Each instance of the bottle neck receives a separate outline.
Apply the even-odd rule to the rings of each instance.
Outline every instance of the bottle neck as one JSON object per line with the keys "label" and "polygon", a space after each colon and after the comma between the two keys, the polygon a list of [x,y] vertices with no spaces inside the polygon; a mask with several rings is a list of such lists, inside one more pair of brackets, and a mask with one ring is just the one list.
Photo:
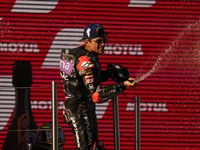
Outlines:
{"label": "bottle neck", "polygon": [[14,117],[18,116],[18,117],[22,115],[23,114],[31,115],[29,114],[31,114],[31,110],[30,95],[30,89],[28,88],[24,88],[26,89],[15,89],[15,108]]}

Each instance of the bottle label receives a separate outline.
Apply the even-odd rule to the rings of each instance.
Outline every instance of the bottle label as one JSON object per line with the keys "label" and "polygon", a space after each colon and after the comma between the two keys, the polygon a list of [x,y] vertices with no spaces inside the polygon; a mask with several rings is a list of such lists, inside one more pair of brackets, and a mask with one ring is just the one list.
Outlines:
{"label": "bottle label", "polygon": [[23,146],[26,147],[27,137],[28,132],[29,134],[29,127],[28,129],[29,123],[29,115],[27,114],[22,114],[21,117],[18,118],[18,144]]}

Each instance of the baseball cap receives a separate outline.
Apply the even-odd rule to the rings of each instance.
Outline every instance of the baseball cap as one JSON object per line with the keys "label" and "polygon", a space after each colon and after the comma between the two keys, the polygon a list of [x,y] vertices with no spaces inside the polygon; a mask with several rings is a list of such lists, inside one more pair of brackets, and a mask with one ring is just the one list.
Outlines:
{"label": "baseball cap", "polygon": [[80,41],[83,41],[85,39],[90,39],[98,37],[108,36],[107,35],[104,31],[104,28],[99,24],[95,24],[93,23],[88,25],[84,28],[83,37]]}

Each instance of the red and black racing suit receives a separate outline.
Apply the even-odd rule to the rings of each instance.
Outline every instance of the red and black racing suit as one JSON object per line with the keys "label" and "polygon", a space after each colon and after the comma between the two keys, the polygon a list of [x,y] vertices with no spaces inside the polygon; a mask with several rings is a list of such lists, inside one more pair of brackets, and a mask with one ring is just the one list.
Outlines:
{"label": "red and black racing suit", "polygon": [[100,87],[100,82],[107,81],[108,79],[108,75],[107,71],[101,71],[99,60],[97,56],[93,54],[86,50],[84,45],[74,49],[68,50],[65,49],[61,51],[60,70],[62,81],[64,88],[65,95],[67,99],[64,103],[64,107],[63,114],[65,122],[71,126],[77,150],[89,150],[92,145],[98,140],[98,133],[97,120],[95,110],[95,103],[100,103],[105,102],[110,99],[122,93],[126,88],[123,83],[113,84],[109,86],[105,87]]}

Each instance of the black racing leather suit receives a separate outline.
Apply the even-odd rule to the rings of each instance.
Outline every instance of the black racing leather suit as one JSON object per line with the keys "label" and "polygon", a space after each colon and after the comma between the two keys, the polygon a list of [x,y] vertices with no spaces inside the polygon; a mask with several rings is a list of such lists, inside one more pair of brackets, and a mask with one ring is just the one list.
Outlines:
{"label": "black racing leather suit", "polygon": [[122,93],[126,88],[123,83],[113,84],[106,87],[101,87],[100,82],[108,81],[108,71],[102,71],[100,65],[99,61],[98,56],[93,54],[85,49],[85,45],[70,50],[64,49],[61,51],[60,66],[60,72],[65,94],[65,97],[68,99],[64,102],[63,115],[65,122],[71,126],[77,150],[89,150],[92,145],[98,140],[98,133],[97,120],[95,110],[95,103],[102,103]]}

